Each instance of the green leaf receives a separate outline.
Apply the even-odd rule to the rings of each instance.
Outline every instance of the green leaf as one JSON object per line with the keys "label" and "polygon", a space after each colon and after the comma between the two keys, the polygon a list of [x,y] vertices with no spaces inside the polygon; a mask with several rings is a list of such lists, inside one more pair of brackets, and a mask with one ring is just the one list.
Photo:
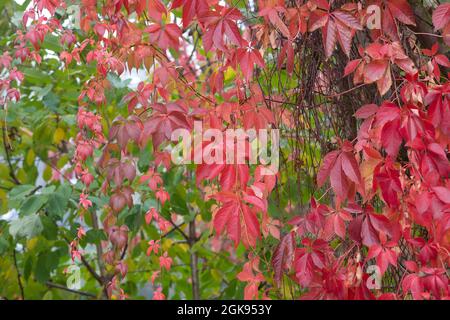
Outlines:
{"label": "green leaf", "polygon": [[87,230],[85,238],[84,239],[89,243],[99,244],[101,240],[107,240],[107,238],[104,232],[105,231],[92,229],[88,231]]}
{"label": "green leaf", "polygon": [[59,255],[60,257],[59,251],[53,251],[51,252],[43,252],[39,254],[38,259],[36,265],[35,274],[36,280],[42,283],[44,283],[49,279],[50,273],[53,270],[57,267],[59,260]]}
{"label": "green leaf", "polygon": [[47,197],[44,195],[33,195],[29,197],[25,200],[25,201],[20,208],[20,213],[23,215],[27,215],[32,214],[38,212],[47,201]]}
{"label": "green leaf", "polygon": [[120,89],[128,87],[128,86],[131,81],[131,79],[121,80],[116,74],[112,73],[108,73],[107,75],[107,79],[109,80],[113,87]]}
{"label": "green leaf", "polygon": [[54,193],[56,189],[57,188],[53,185],[49,185],[41,189],[41,194],[45,195],[49,195]]}
{"label": "green leaf", "polygon": [[43,102],[46,107],[51,111],[55,113],[58,111],[58,108],[60,104],[60,98],[52,92],[50,92],[43,97]]}
{"label": "green leaf", "polygon": [[47,216],[43,216],[42,215],[41,220],[43,227],[43,234],[46,239],[51,240],[55,240],[57,239],[57,235],[58,229],[57,231],[57,226],[51,218]]}
{"label": "green leaf", "polygon": [[50,77],[45,73],[35,68],[30,68],[26,67],[28,68],[23,68],[22,71],[24,73],[26,81],[28,81],[35,84],[39,84],[41,85],[44,83],[50,83],[51,81]]}
{"label": "green leaf", "polygon": [[42,232],[43,226],[41,221],[39,215],[33,214],[32,215],[26,216],[13,221],[10,224],[9,232],[14,238],[23,237],[30,239],[36,236]]}
{"label": "green leaf", "polygon": [[1,255],[7,251],[9,246],[9,244],[7,240],[3,237],[0,237],[0,255]]}
{"label": "green leaf", "polygon": [[184,189],[182,188],[177,188],[176,192],[171,195],[170,203],[171,203],[172,210],[178,214],[183,215],[189,215],[189,210],[186,203],[186,193]]}
{"label": "green leaf", "polygon": [[126,211],[124,221],[131,231],[137,231],[142,224],[143,219],[141,211],[141,205],[136,205],[130,210]]}
{"label": "green leaf", "polygon": [[54,36],[55,35],[48,34],[45,38],[42,44],[42,47],[53,51],[56,53],[60,52],[62,48],[61,49],[61,45],[58,40],[58,37]]}
{"label": "green leaf", "polygon": [[23,198],[31,192],[35,187],[36,186],[30,185],[20,185],[18,186],[13,188],[9,193],[10,200],[11,199],[21,199]]}
{"label": "green leaf", "polygon": [[25,260],[24,269],[24,276],[25,280],[29,280],[28,279],[31,274],[33,265],[33,255],[28,255]]}
{"label": "green leaf", "polygon": [[67,185],[61,185],[56,193],[53,193],[49,195],[47,204],[46,208],[49,214],[54,217],[62,218],[64,214],[67,210],[68,202],[72,192],[70,187]]}

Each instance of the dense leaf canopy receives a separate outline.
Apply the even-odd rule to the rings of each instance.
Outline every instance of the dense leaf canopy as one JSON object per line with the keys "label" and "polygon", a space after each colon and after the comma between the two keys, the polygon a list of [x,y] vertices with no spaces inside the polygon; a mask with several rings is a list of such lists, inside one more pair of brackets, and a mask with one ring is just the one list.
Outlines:
{"label": "dense leaf canopy", "polygon": [[[5,0],[0,2],[0,113],[1,117],[0,192],[0,298],[15,299],[444,299],[449,298],[450,226],[450,94],[448,49],[450,44],[450,4],[442,1],[385,0],[361,1],[294,0]],[[261,136],[235,141],[226,135],[233,128],[278,134],[279,140],[270,140],[272,158],[279,150],[279,160],[271,167],[267,161],[252,162],[253,146],[264,140]],[[215,161],[173,162],[173,151],[180,146],[174,135],[180,132],[195,134],[187,154],[202,157],[208,149]],[[214,139],[194,142],[199,122],[203,131],[219,132]],[[241,149],[245,150],[242,161],[220,161]]]}

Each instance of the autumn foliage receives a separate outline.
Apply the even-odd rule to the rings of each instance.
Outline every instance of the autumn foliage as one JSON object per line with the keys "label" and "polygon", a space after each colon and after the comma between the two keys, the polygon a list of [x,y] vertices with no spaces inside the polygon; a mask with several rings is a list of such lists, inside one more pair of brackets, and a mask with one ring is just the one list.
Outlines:
{"label": "autumn foliage", "polygon": [[[449,279],[450,245],[450,93],[448,48],[450,44],[450,4],[444,3],[427,8],[432,22],[431,30],[421,30],[411,3],[406,0],[385,1],[269,0],[265,1],[165,0],[133,0],[79,1],[79,29],[66,22],[71,1],[33,0],[0,58],[2,109],[18,108],[20,99],[32,99],[31,95],[20,96],[27,79],[20,67],[28,63],[39,69],[49,51],[43,48],[46,37],[56,37],[62,49],[56,53],[58,68],[66,72],[83,65],[88,78],[77,86],[75,134],[70,139],[71,146],[54,150],[56,160],[64,153],[71,154],[70,168],[54,170],[49,183],[66,183],[73,178],[82,186],[75,190],[78,206],[72,214],[79,222],[76,232],[64,234],[73,263],[80,262],[89,269],[82,247],[87,229],[97,228],[106,236],[97,244],[98,271],[91,271],[106,298],[126,298],[130,250],[138,250],[147,258],[148,280],[154,287],[153,299],[169,299],[171,282],[162,280],[179,262],[170,236],[177,234],[188,246],[190,272],[182,275],[193,286],[192,298],[212,298],[199,292],[198,264],[203,262],[198,243],[218,254],[228,254],[240,267],[235,276],[242,284],[244,299],[448,299],[450,295]],[[244,164],[196,163],[179,167],[171,162],[172,135],[178,128],[194,132],[194,121],[202,121],[203,127],[217,129],[281,129],[282,160],[278,173],[263,175],[264,164],[249,164],[250,153],[246,153]],[[146,75],[134,86],[125,86],[126,92],[111,111],[111,95],[118,88],[111,75],[120,80],[140,71]],[[136,226],[124,217],[142,200],[144,212]],[[23,184],[8,159],[11,188]],[[234,152],[235,144],[228,141],[222,153]],[[158,231],[151,238],[144,230],[152,226]],[[238,259],[233,252],[241,250],[246,259]],[[371,26],[372,19],[379,19],[379,29]]]}

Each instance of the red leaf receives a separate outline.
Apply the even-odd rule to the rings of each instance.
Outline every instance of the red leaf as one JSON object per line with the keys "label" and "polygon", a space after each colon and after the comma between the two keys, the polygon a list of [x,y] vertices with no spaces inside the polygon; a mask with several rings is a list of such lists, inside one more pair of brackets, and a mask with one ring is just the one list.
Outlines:
{"label": "red leaf", "polygon": [[346,199],[348,194],[349,185],[346,177],[345,176],[344,172],[342,169],[342,154],[337,157],[335,164],[331,170],[330,175],[330,179],[331,185],[333,189],[337,196],[341,199]]}
{"label": "red leaf", "polygon": [[232,202],[228,202],[223,205],[215,214],[213,219],[213,223],[216,233],[221,234],[228,223],[229,217],[230,212],[233,212],[237,210],[237,204]]}
{"label": "red leaf", "polygon": [[450,62],[446,55],[439,54],[435,56],[434,59],[439,65],[449,68],[450,66]]}
{"label": "red leaf", "polygon": [[362,59],[354,59],[356,60],[349,61],[346,66],[344,70],[344,77],[349,75],[350,74],[354,72],[359,65],[361,63]]}
{"label": "red leaf", "polygon": [[385,124],[381,132],[381,139],[382,145],[385,149],[388,154],[394,157],[396,157],[398,153],[402,140],[399,129],[400,125],[400,119],[392,121]]}
{"label": "red leaf", "polygon": [[238,28],[235,21],[242,18],[242,16],[238,9],[218,6],[222,10],[210,11],[200,16],[199,17],[199,21],[206,26],[206,31],[203,37],[203,41],[206,51],[209,51],[213,45],[218,49],[225,51],[226,49],[224,41],[224,34],[230,42],[237,46],[242,46],[242,39]]}
{"label": "red leaf", "polygon": [[278,14],[278,12],[276,9],[272,9],[269,13],[268,16],[270,21],[283,35],[284,36],[289,39],[290,38],[290,34],[289,30],[281,19]]}
{"label": "red leaf", "polygon": [[362,119],[366,119],[375,114],[378,110],[378,106],[375,104],[368,104],[363,106],[356,111],[354,115],[357,118]]}
{"label": "red leaf", "polygon": [[335,22],[333,20],[329,19],[327,24],[326,27],[322,29],[323,43],[324,43],[325,53],[326,57],[329,58],[332,54],[335,48],[336,43],[337,39],[337,30]]}
{"label": "red leaf", "polygon": [[360,184],[361,182],[361,177],[358,165],[353,155],[347,152],[343,152],[342,155],[342,168],[345,174],[350,180],[356,184]]}
{"label": "red leaf", "polygon": [[276,284],[279,285],[281,281],[283,271],[290,269],[293,260],[295,248],[295,242],[294,233],[290,232],[283,237],[280,242],[276,248],[272,257],[272,265],[274,269],[274,279]]}
{"label": "red leaf", "polygon": [[249,203],[252,204],[256,207],[263,211],[267,211],[267,204],[261,199],[255,196],[246,194],[243,196],[243,200],[244,200]]}
{"label": "red leaf", "polygon": [[243,230],[244,228],[246,238],[244,238],[244,244],[248,244],[253,247],[256,245],[256,239],[260,238],[260,225],[256,215],[254,211],[247,206],[245,205],[241,205],[241,207],[243,215]]}
{"label": "red leaf", "polygon": [[183,20],[183,28],[186,28],[190,23],[194,17],[203,15],[209,10],[209,6],[206,0],[175,0],[172,4],[172,8],[176,8],[183,5],[182,22]]}
{"label": "red leaf", "polygon": [[349,28],[357,30],[362,30],[362,27],[358,20],[352,15],[349,13],[342,11],[338,10],[333,12],[332,11],[332,15]]}
{"label": "red leaf", "polygon": [[[244,282],[248,282],[244,290],[244,299],[249,300],[258,299],[258,287],[260,282],[265,280],[263,276],[257,268],[257,266],[259,263],[259,259],[257,258],[252,260],[251,260],[244,264],[243,270],[237,275],[238,280]],[[255,276],[254,271],[258,272]],[[255,266],[256,263],[256,268]]]}
{"label": "red leaf", "polygon": [[407,1],[408,0],[388,0],[387,3],[391,12],[396,19],[405,24],[410,25],[415,25],[414,13]]}
{"label": "red leaf", "polygon": [[316,10],[312,12],[311,11],[308,22],[308,32],[312,32],[320,28],[325,27],[329,19],[329,15],[325,12],[320,10]]}
{"label": "red leaf", "polygon": [[326,155],[321,166],[317,175],[317,183],[320,188],[326,181],[327,180],[334,165],[337,157],[339,155],[339,151],[336,150],[331,152]]}
{"label": "red leaf", "polygon": [[438,186],[432,188],[435,193],[439,199],[440,200],[445,203],[448,204],[450,204],[450,190],[448,189],[449,188]]}
{"label": "red leaf", "polygon": [[237,59],[236,63],[240,66],[241,70],[247,81],[249,81],[253,74],[254,65],[255,63],[264,69],[265,64],[263,59],[261,55],[258,50],[258,49],[250,47],[244,47],[246,48],[241,48],[237,50]]}
{"label": "red leaf", "polygon": [[389,62],[386,60],[375,60],[365,65],[364,74],[365,83],[371,83],[381,79],[384,76],[389,65]]}
{"label": "red leaf", "polygon": [[312,240],[308,238],[304,238],[301,243],[305,246],[302,248],[297,248],[295,251],[294,266],[297,278],[299,282],[302,286],[306,287],[310,284],[313,279],[314,273],[321,269],[325,268],[326,260],[326,254],[329,250],[329,246],[325,241],[320,239]]}
{"label": "red leaf", "polygon": [[177,24],[173,24],[160,25],[155,23],[148,26],[145,31],[149,33],[149,38],[150,42],[156,43],[161,49],[165,50],[171,48],[178,49],[179,43],[179,39],[181,35],[181,31]]}
{"label": "red leaf", "polygon": [[352,34],[352,30],[340,22],[336,21],[337,32],[339,43],[344,52],[347,56],[350,56],[351,46],[353,36]]}
{"label": "red leaf", "polygon": [[241,229],[240,218],[239,205],[238,207],[237,205],[236,210],[229,212],[229,219],[227,225],[227,232],[230,239],[234,241],[236,248],[238,244],[239,244],[241,236]]}
{"label": "red leaf", "polygon": [[443,3],[434,10],[432,17],[433,24],[436,31],[441,29],[445,27],[450,21],[450,3]]}
{"label": "red leaf", "polygon": [[165,140],[170,140],[172,132],[179,128],[190,129],[190,124],[187,117],[187,112],[184,107],[175,103],[169,103],[165,105],[158,103],[153,105],[154,112],[150,118],[144,123],[144,129],[141,138],[141,142],[145,143],[150,136],[152,136],[154,146],[157,147]]}
{"label": "red leaf", "polygon": [[256,239],[260,238],[260,225],[254,210],[243,203],[244,200],[237,194],[228,191],[222,191],[214,195],[213,198],[223,203],[223,204],[216,213],[213,218],[213,223],[216,233],[220,234],[226,229],[229,238],[234,241],[235,245],[237,246],[241,240],[241,232],[243,235],[243,243],[246,247],[249,245],[253,247],[256,245]]}
{"label": "red leaf", "polygon": [[384,165],[378,165],[374,171],[373,186],[375,190],[379,186],[381,190],[383,199],[388,205],[390,207],[394,208],[398,207],[399,203],[398,198],[398,193],[402,192],[402,188],[401,183],[399,177],[399,172],[393,165],[391,161],[387,161]]}
{"label": "red leaf", "polygon": [[344,240],[346,237],[346,228],[345,221],[351,221],[352,219],[351,214],[344,210],[341,211],[336,211],[328,216],[327,219],[324,231],[325,231],[324,236],[327,239],[331,237],[335,234]]}

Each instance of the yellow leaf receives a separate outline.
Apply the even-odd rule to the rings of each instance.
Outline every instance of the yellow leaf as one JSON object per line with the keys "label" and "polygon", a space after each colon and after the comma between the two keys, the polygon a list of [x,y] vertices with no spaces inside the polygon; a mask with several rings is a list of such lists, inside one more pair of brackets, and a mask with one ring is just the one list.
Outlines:
{"label": "yellow leaf", "polygon": [[214,279],[218,281],[222,280],[225,277],[222,274],[222,273],[215,269],[211,269],[211,274]]}
{"label": "yellow leaf", "polygon": [[32,251],[35,247],[38,241],[38,238],[36,237],[34,238],[33,238],[27,241],[27,249],[30,251]]}
{"label": "yellow leaf", "polygon": [[224,81],[227,81],[234,78],[236,74],[233,68],[229,67],[228,67],[224,74]]}
{"label": "yellow leaf", "polygon": [[35,153],[33,149],[29,149],[26,156],[26,163],[30,166],[32,166],[34,163],[35,157]]}
{"label": "yellow leaf", "polygon": [[53,141],[55,144],[59,144],[65,137],[65,131],[61,128],[57,128],[54,133],[53,140]]}
{"label": "yellow leaf", "polygon": [[4,210],[7,210],[7,195],[5,191],[1,190],[0,191],[0,212],[4,212]]}
{"label": "yellow leaf", "polygon": [[7,165],[2,163],[0,163],[0,178],[7,179],[9,176],[9,169]]}
{"label": "yellow leaf", "polygon": [[[379,164],[381,160],[376,158],[369,157],[360,165],[361,175],[365,185],[365,190],[372,190],[373,179],[373,175],[375,167]],[[369,192],[370,196],[371,192]]]}
{"label": "yellow leaf", "polygon": [[43,178],[45,181],[49,181],[51,179],[52,175],[52,168],[49,166],[47,166],[44,171],[43,174]]}

